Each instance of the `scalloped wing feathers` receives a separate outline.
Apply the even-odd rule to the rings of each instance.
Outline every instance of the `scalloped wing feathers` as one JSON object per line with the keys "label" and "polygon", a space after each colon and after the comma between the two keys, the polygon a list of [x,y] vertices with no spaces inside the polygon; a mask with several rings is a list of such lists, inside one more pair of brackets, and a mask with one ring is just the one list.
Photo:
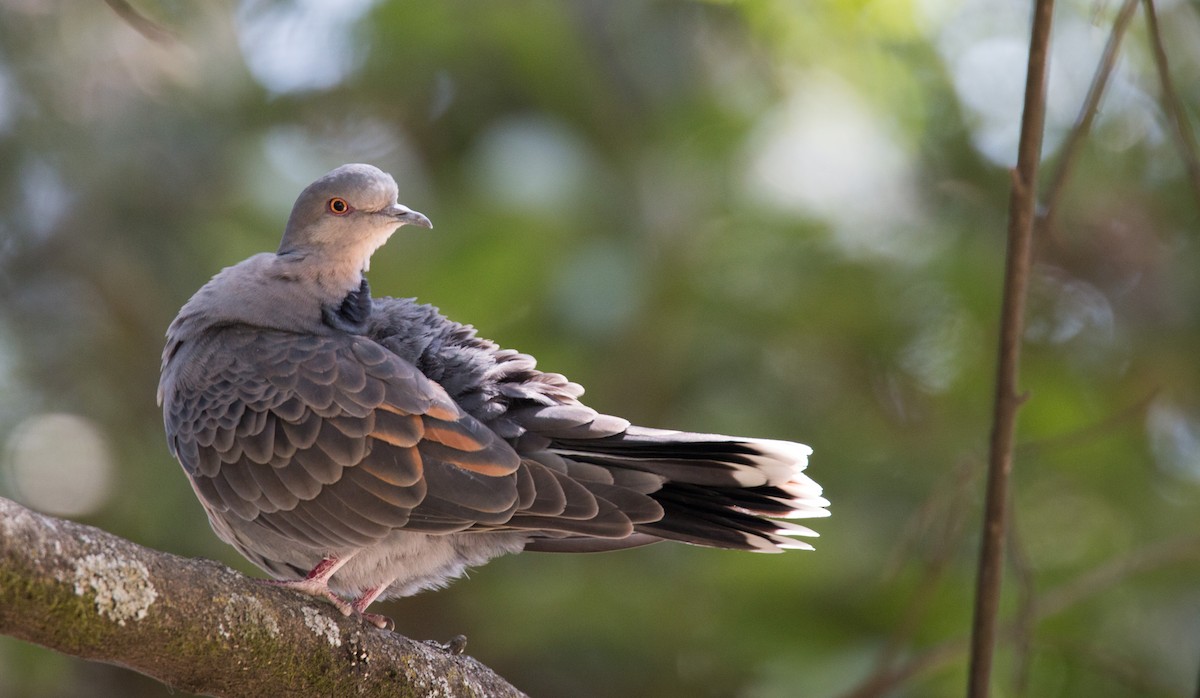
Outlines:
{"label": "scalloped wing feathers", "polygon": [[640,428],[579,403],[582,388],[559,375],[539,372],[533,359],[476,337],[473,328],[448,321],[433,308],[409,300],[377,299],[364,336],[345,333],[301,334],[237,325],[211,327],[169,347],[160,394],[170,446],[188,474],[218,533],[252,560],[277,575],[295,575],[323,554],[385,545],[396,532],[435,534],[519,532],[524,549],[550,551],[594,551],[632,547],[666,539],[703,545],[769,552],[810,547],[793,537],[816,534],[806,528],[778,520],[828,515],[818,486],[803,473],[810,449],[799,444]]}

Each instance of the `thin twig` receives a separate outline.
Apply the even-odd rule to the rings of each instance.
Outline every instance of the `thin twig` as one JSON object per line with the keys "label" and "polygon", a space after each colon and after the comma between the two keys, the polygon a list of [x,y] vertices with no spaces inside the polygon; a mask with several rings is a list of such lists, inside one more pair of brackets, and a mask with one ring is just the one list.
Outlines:
{"label": "thin twig", "polygon": [[[1016,611],[1012,625],[1014,645],[1013,696],[1023,696],[1028,694],[1029,674],[1039,600],[1037,596],[1033,567],[1023,542],[1014,507],[1010,507],[1009,546],[1009,559],[1017,587]],[[1115,427],[1132,418],[1143,415],[1159,391],[1156,387],[1148,395],[1132,405],[1098,422],[1066,434],[1017,445],[1016,452],[1023,455],[1046,448],[1067,446],[1096,439],[1112,432]]]}
{"label": "thin twig", "polygon": [[122,19],[131,27],[145,38],[160,44],[171,44],[177,40],[177,35],[141,14],[129,4],[128,0],[105,0],[106,4]]}
{"label": "thin twig", "polygon": [[[1050,591],[1043,595],[1035,613],[1035,622],[1039,623],[1096,596],[1136,575],[1188,560],[1200,560],[1200,537],[1188,536],[1161,542],[1109,561]],[[889,694],[892,690],[919,675],[948,666],[959,660],[968,648],[968,638],[960,637],[938,644],[912,657],[907,661],[894,667],[886,674],[872,676],[843,695],[842,698],[876,698]],[[1017,628],[1010,621],[998,633],[1005,638],[1012,637]]]}
{"label": "thin twig", "polygon": [[959,542],[959,530],[971,507],[971,493],[984,470],[982,461],[977,454],[969,454],[959,458],[950,476],[939,478],[939,484],[921,504],[914,515],[907,521],[897,543],[883,566],[881,577],[884,583],[892,583],[909,564],[921,543],[929,541],[936,527],[941,532],[934,542],[929,556],[935,561],[944,556],[951,557],[955,555]]}
{"label": "thin twig", "polygon": [[963,638],[941,642],[935,646],[882,674],[875,674],[846,693],[840,698],[879,698],[890,694],[892,690],[906,683],[914,677],[946,666],[960,659],[967,646]]}
{"label": "thin twig", "polygon": [[1054,172],[1050,179],[1044,198],[1040,219],[1041,229],[1050,233],[1054,230],[1061,197],[1067,181],[1073,169],[1080,146],[1089,133],[1111,74],[1115,66],[1121,42],[1129,25],[1139,0],[1125,0],[1113,23],[1113,27],[1092,80],[1089,90],[1075,122],[1064,143]]}
{"label": "thin twig", "polygon": [[[969,508],[970,492],[981,469],[975,458],[964,458],[956,468],[954,476],[945,486],[936,489],[906,526],[900,542],[885,568],[884,579],[890,581],[898,575],[904,560],[911,560],[918,541],[933,541],[918,584],[903,613],[877,657],[871,674],[862,680],[861,686],[869,686],[882,677],[891,676],[893,667],[911,642],[940,589],[940,584],[960,542]],[[1014,508],[1010,507],[1009,558],[1018,586],[1017,608],[1013,633],[1017,657],[1013,683],[1015,696],[1024,695],[1027,689],[1029,656],[1033,645],[1032,633],[1036,625],[1038,600],[1035,595],[1034,576],[1016,521]],[[1138,401],[1099,421],[1070,432],[1015,445],[1015,453],[1025,456],[1088,442],[1112,433],[1115,428],[1144,414],[1160,391],[1156,388]]]}
{"label": "thin twig", "polygon": [[876,660],[873,675],[886,674],[895,661],[910,644],[940,589],[940,585],[956,553],[960,549],[967,519],[972,506],[971,492],[982,469],[978,457],[970,456],[960,460],[945,487],[937,488],[924,504],[907,527],[902,541],[897,547],[893,561],[886,566],[885,580],[889,582],[899,573],[903,559],[911,559],[918,541],[932,541],[919,584],[909,600],[902,619],[893,630]]}
{"label": "thin twig", "polygon": [[[1113,688],[1112,693],[1124,693],[1128,695],[1155,696],[1182,696],[1177,688],[1162,680],[1162,677],[1147,672],[1129,657],[1121,653],[1105,651],[1096,647],[1094,642],[1071,644],[1063,642],[1048,643],[1043,640],[1038,642],[1041,652],[1056,651],[1061,654],[1068,654],[1078,664],[1089,669],[1107,685]],[[1124,687],[1124,691],[1117,690],[1117,686]]]}
{"label": "thin twig", "polygon": [[1147,28],[1152,46],[1160,82],[1163,107],[1172,123],[1174,132],[1180,143],[1180,149],[1192,188],[1198,204],[1200,204],[1200,158],[1196,138],[1191,128],[1186,109],[1175,88],[1170,73],[1167,54],[1161,34],[1155,7],[1153,0],[1144,0]]}
{"label": "thin twig", "polygon": [[990,441],[986,504],[975,601],[968,694],[972,698],[985,698],[988,694],[995,643],[1002,576],[1004,542],[1007,524],[1007,503],[1017,411],[1024,398],[1017,393],[1017,380],[1024,311],[1031,265],[1033,222],[1036,205],[1037,179],[1045,115],[1050,33],[1053,15],[1053,0],[1037,0],[1034,10],[1018,157],[1010,200],[1007,253],[992,432]]}
{"label": "thin twig", "polygon": [[1038,615],[1039,621],[1062,612],[1084,600],[1090,598],[1136,574],[1160,568],[1166,565],[1191,558],[1200,559],[1200,536],[1185,536],[1149,545],[1126,556],[1113,559],[1042,595]]}
{"label": "thin twig", "polygon": [[1015,451],[1020,456],[1029,456],[1051,449],[1068,447],[1088,443],[1098,438],[1112,434],[1115,429],[1125,423],[1144,416],[1147,410],[1162,389],[1155,387],[1147,395],[1131,405],[1099,421],[1082,427],[1074,431],[1016,444]]}
{"label": "thin twig", "polygon": [[1194,698],[1200,698],[1200,678],[1199,676],[1197,680],[1196,689],[1194,694]]}

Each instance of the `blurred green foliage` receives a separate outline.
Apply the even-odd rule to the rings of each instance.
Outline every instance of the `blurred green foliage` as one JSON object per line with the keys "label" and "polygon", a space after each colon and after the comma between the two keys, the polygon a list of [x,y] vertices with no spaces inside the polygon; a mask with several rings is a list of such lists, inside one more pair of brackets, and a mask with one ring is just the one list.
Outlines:
{"label": "blurred green foliage", "polygon": [[[834,504],[814,553],[760,556],[665,545],[598,557],[524,555],[498,560],[448,589],[385,606],[410,637],[470,636],[469,651],[534,696],[837,696],[866,681],[885,656],[900,664],[939,648],[938,661],[892,688],[892,695],[951,696],[962,694],[990,406],[1011,159],[1014,155],[1029,8],[974,0],[835,2],[435,2],[130,2],[172,35],[163,41],[142,36],[103,3],[8,0],[0,7],[0,442],[0,493],[37,506],[20,468],[22,425],[47,413],[73,413],[95,425],[111,448],[111,494],[77,517],[152,547],[250,567],[216,539],[164,444],[154,394],[163,331],[178,308],[215,270],[275,246],[293,198],[304,184],[342,162],[369,161],[396,175],[404,202],[434,219],[434,232],[402,230],[374,259],[371,280],[376,295],[416,296],[587,387],[589,404],[647,425],[800,440],[815,446],[811,470]],[[1008,619],[1061,601],[1020,643],[1005,643],[996,670],[997,695],[1187,695],[1194,689],[1200,640],[1196,523],[1200,522],[1200,210],[1159,96],[1143,22],[1136,18],[1093,133],[1072,173],[1057,229],[1039,236],[1021,383],[1032,395],[1021,414],[1015,476],[1013,562],[1003,609]],[[173,692],[139,676],[0,640],[0,694],[27,696],[168,696]],[[1058,7],[1046,155],[1052,168],[1108,33],[1115,5],[1073,1]],[[1176,83],[1193,118],[1200,103],[1200,14],[1194,2],[1160,7]],[[51,456],[36,461],[38,474],[68,484],[87,465]],[[1109,570],[1108,584],[1078,585]]]}

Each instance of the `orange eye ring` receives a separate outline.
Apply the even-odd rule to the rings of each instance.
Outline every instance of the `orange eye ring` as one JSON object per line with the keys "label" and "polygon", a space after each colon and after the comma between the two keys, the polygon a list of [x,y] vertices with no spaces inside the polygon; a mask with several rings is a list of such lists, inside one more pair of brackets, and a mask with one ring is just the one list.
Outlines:
{"label": "orange eye ring", "polygon": [[330,199],[327,205],[329,211],[335,215],[341,216],[348,214],[351,210],[351,208],[347,201],[339,197],[335,197]]}

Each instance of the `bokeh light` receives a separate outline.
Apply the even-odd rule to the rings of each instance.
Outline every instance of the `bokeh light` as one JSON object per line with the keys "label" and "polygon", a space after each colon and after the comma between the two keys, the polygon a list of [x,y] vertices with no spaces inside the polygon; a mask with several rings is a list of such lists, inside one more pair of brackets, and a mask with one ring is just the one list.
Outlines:
{"label": "bokeh light", "polygon": [[80,517],[92,515],[107,504],[113,490],[115,473],[107,439],[96,424],[80,416],[62,413],[32,415],[15,427],[9,435],[5,447],[5,479],[19,501],[34,509],[59,516]]}

